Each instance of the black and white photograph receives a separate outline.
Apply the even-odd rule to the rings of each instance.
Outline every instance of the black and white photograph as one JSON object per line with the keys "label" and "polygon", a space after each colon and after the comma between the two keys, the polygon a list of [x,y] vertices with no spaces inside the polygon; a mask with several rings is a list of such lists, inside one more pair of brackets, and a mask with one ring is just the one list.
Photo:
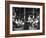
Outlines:
{"label": "black and white photograph", "polygon": [[30,32],[33,33],[38,32],[42,32],[42,6],[37,6],[27,5],[23,5],[11,4],[10,7],[10,32],[14,34],[17,33],[17,34],[20,33],[27,33],[25,32],[30,33]]}
{"label": "black and white photograph", "polygon": [[12,10],[13,11],[12,14],[12,23],[13,23],[12,27],[13,25],[12,29],[13,31],[17,31],[28,30],[40,30],[40,8],[30,8],[18,7],[13,7]]}

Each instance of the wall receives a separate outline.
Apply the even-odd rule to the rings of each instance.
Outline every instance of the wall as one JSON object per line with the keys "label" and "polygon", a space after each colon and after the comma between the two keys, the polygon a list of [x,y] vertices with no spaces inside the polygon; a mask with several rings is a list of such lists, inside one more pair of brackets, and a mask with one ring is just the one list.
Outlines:
{"label": "wall", "polygon": [[[5,0],[0,0],[0,38],[5,38]],[[46,38],[46,35],[40,35],[40,36],[24,36],[24,37],[16,37],[16,38]],[[25,0],[27,2],[28,1],[28,2],[39,2],[40,3],[40,2],[43,2],[46,3],[45,1],[46,1],[46,0]],[[16,0],[16,1],[24,1],[24,0]],[[45,16],[46,16],[46,13],[45,13]],[[46,34],[46,31],[45,31],[45,34]],[[13,38],[12,36],[11,38]],[[45,25],[46,25],[46,22]],[[46,4],[45,5],[46,6]],[[46,28],[45,29],[46,30]],[[14,1],[15,1],[15,0]],[[46,10],[46,9],[45,9]],[[46,11],[45,11],[46,12]],[[46,17],[45,18],[46,18]],[[46,21],[46,20],[45,20]],[[46,26],[45,26],[46,27]],[[15,38],[15,37],[14,38]]]}
{"label": "wall", "polygon": [[5,0],[8,1],[21,1],[32,2],[44,2],[46,0]]}

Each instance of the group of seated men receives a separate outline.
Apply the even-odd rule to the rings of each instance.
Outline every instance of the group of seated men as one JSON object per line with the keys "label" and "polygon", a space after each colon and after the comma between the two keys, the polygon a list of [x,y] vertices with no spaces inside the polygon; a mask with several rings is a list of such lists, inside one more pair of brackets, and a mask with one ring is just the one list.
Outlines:
{"label": "group of seated men", "polygon": [[[15,29],[18,28],[23,28],[23,30],[28,30],[30,26],[31,27],[34,28],[39,29],[39,23],[40,25],[39,21],[40,23],[39,18],[39,17],[38,15],[35,19],[30,17],[30,16],[29,14],[28,19],[27,21],[23,21],[19,19],[17,20],[16,18],[14,22],[13,20],[13,25]],[[23,18],[23,20],[24,20],[24,19]],[[33,19],[34,19],[34,20],[33,21]]]}

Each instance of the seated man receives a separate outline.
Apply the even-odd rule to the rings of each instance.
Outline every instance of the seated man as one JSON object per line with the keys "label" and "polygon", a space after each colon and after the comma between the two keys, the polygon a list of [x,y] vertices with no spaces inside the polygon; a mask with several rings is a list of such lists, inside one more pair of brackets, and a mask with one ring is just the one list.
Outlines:
{"label": "seated man", "polygon": [[37,29],[39,25],[39,22],[38,18],[35,18],[34,25],[35,28]]}

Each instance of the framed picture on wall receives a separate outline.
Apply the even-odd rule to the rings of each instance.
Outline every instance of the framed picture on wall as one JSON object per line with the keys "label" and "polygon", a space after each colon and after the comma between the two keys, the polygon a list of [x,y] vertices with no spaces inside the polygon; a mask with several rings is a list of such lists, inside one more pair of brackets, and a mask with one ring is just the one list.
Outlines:
{"label": "framed picture on wall", "polygon": [[11,1],[6,1],[5,6],[6,8],[5,9],[6,13],[5,14],[6,20],[5,24],[6,22],[5,28],[6,26],[5,31],[5,36],[7,37],[11,37],[22,36],[26,36],[39,35],[44,35],[45,33],[45,14],[44,9],[45,11],[44,7],[44,3],[39,3],[29,2],[25,2]]}

